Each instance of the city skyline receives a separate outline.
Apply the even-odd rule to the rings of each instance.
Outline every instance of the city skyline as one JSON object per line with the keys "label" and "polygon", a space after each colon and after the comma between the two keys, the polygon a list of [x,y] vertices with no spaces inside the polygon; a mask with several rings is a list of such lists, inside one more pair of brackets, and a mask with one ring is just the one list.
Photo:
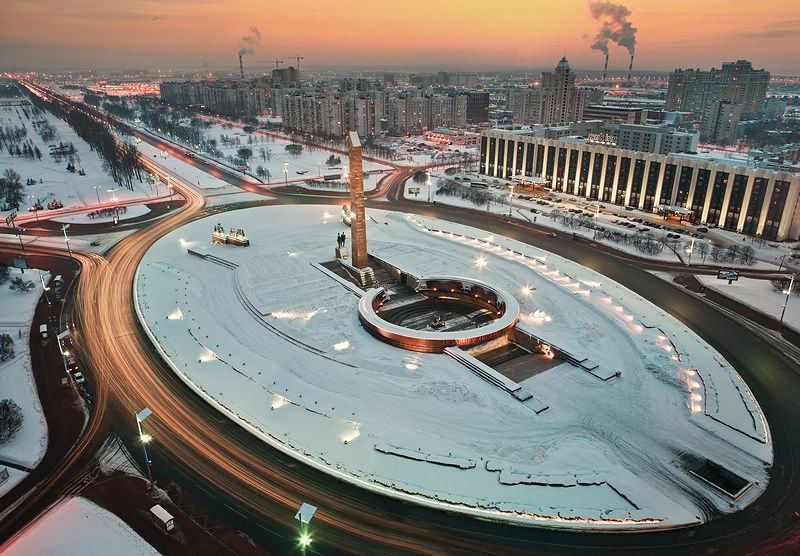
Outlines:
{"label": "city skyline", "polygon": [[[245,68],[274,68],[268,60],[283,59],[288,66],[297,52],[304,57],[301,66],[314,69],[343,68],[427,70],[436,68],[526,72],[548,67],[565,55],[574,69],[602,70],[603,53],[590,48],[601,23],[592,16],[589,2],[574,0],[554,6],[545,3],[514,1],[504,4],[505,9],[490,13],[478,2],[462,3],[457,10],[450,5],[425,5],[413,0],[394,13],[377,16],[374,8],[359,0],[348,0],[334,4],[315,0],[306,2],[302,11],[294,3],[280,2],[268,8],[250,0],[157,3],[137,0],[120,5],[89,0],[64,3],[47,0],[33,4],[14,0],[5,7],[0,44],[0,71],[108,69],[194,70],[236,68],[238,51],[243,50]],[[776,74],[800,74],[800,65],[791,47],[800,35],[800,19],[790,17],[795,3],[785,0],[756,3],[711,1],[701,13],[687,0],[656,7],[652,2],[633,0],[624,2],[635,34],[636,47],[634,71],[668,71],[681,67],[707,68],[744,57]],[[610,43],[609,71],[626,72],[630,60],[627,48]]]}

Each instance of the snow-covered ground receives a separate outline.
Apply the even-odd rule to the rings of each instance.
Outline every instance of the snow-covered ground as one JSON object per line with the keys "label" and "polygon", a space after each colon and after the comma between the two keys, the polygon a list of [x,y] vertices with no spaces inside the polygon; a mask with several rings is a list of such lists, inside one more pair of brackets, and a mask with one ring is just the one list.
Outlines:
{"label": "snow-covered ground", "polygon": [[[36,179],[35,184],[24,187],[26,197],[21,204],[17,222],[35,219],[35,215],[28,212],[28,208],[38,199],[42,199],[44,206],[53,199],[60,200],[66,208],[85,207],[89,210],[98,203],[98,195],[102,204],[110,202],[114,194],[121,202],[140,198],[144,201],[157,196],[156,191],[147,183],[133,182],[134,191],[118,187],[102,167],[102,162],[95,152],[63,121],[44,111],[29,119],[25,117],[21,107],[0,106],[0,126],[27,128],[27,137],[41,150],[42,160],[31,160],[16,156],[11,157],[6,149],[0,150],[0,173],[9,168],[16,170],[22,177],[23,185],[28,178]],[[72,143],[77,151],[75,166],[85,171],[85,176],[66,171],[67,159],[57,163],[50,153],[49,147],[33,128],[32,121],[45,119],[57,132],[57,138],[49,144]],[[40,217],[56,216],[58,210],[52,211],[45,208]],[[4,218],[8,211],[0,211],[0,218]],[[34,107],[28,106],[29,113]]]}
{"label": "snow-covered ground", "polygon": [[[19,276],[34,283],[35,287],[25,294],[10,289],[10,280],[0,286],[0,334],[10,334],[14,341],[15,358],[0,363],[0,399],[11,399],[21,407],[23,414],[23,426],[12,440],[0,444],[0,460],[10,462],[22,467],[34,468],[43,457],[47,442],[47,427],[38,396],[35,380],[32,373],[29,349],[30,329],[37,302],[43,291],[40,276],[47,282],[49,275],[30,268],[23,273],[13,267],[10,271],[10,279]],[[20,471],[15,473],[9,468],[10,478],[0,485],[0,495],[6,492],[25,477],[27,473]]]}
{"label": "snow-covered ground", "polygon": [[[657,220],[656,216],[640,211],[629,211],[615,205],[603,203],[607,207],[596,214],[597,204],[575,198],[577,202],[571,202],[572,196],[560,193],[551,193],[559,200],[548,201],[549,205],[536,204],[537,197],[532,200],[520,199],[515,192],[510,216],[515,219],[531,222],[562,232],[570,237],[574,232],[586,239],[594,239],[594,230],[583,228],[569,228],[550,217],[550,212],[556,209],[566,213],[571,208],[580,208],[586,216],[597,219],[597,223],[610,231],[617,231],[623,234],[635,234],[640,227],[650,227],[649,235],[659,240],[670,231],[653,228],[646,223],[636,223],[634,228],[624,227],[621,222],[630,223],[630,218],[621,218],[620,214]],[[771,241],[763,245],[754,244],[742,234],[715,229],[704,235],[703,239],[696,238],[691,263],[730,267],[732,263],[716,262],[709,256],[701,257],[698,250],[700,242],[716,242],[725,248],[733,242],[740,246],[750,246],[755,250],[756,262],[750,267],[756,269],[777,269],[782,255],[790,254],[793,243],[776,244]],[[679,239],[672,243],[677,251],[666,246],[659,254],[643,253],[634,246],[614,242],[609,239],[600,239],[599,242],[639,257],[684,264],[689,260],[687,249],[691,246],[694,227],[684,226]],[[440,194],[436,196],[437,185],[431,186],[434,191],[433,199],[438,203],[469,208],[507,217],[509,216],[509,190],[502,185],[492,183],[487,192],[497,197],[488,205],[477,206],[468,199]],[[428,186],[409,180],[406,184],[405,196],[408,200],[427,202],[429,197]],[[439,178],[453,179],[442,172],[432,173],[432,184]],[[476,181],[487,183],[494,181],[486,176],[475,176]],[[411,194],[409,188],[420,187],[419,195]],[[464,181],[460,186],[468,189],[470,181]],[[787,256],[784,262],[785,268],[792,260]]]}
{"label": "snow-covered ground", "polygon": [[21,534],[0,547],[0,551],[6,556],[23,556],[36,555],[40,556],[99,555],[132,556],[159,555],[157,551],[126,524],[116,516],[85,498],[75,497],[61,503],[47,513]]}
{"label": "snow-covered ground", "polygon": [[788,304],[786,295],[774,289],[770,280],[755,279],[741,277],[730,284],[725,280],[720,280],[715,276],[697,275],[696,277],[709,289],[713,289],[775,319],[780,319],[784,304],[787,303],[783,322],[796,330],[800,330],[800,297],[793,294],[788,297]]}
{"label": "snow-covered ground", "polygon": [[[142,259],[135,287],[138,309],[150,335],[176,372],[211,403],[267,442],[343,479],[377,491],[427,505],[516,522],[561,527],[608,528],[667,527],[704,521],[706,501],[727,513],[750,503],[765,489],[772,450],[769,431],[756,401],[743,381],[720,355],[673,317],[611,280],[543,250],[465,226],[376,210],[368,211],[369,252],[417,276],[444,274],[478,278],[517,295],[523,312],[519,326],[580,358],[588,357],[618,377],[605,381],[565,361],[520,383],[549,408],[544,413],[485,382],[449,356],[407,351],[379,342],[359,325],[356,295],[314,264],[334,259],[335,236],[346,228],[322,206],[250,208],[199,220],[165,236]],[[754,484],[735,502],[689,473],[685,455],[712,460]],[[244,227],[254,245],[248,248],[210,244],[210,232],[217,221],[225,227]],[[187,249],[217,258],[189,255]]]}
{"label": "snow-covered ground", "polygon": [[[89,217],[89,213],[82,213],[80,214],[71,215],[56,218],[52,218],[53,221],[65,223],[97,223],[112,222],[114,219],[114,215],[93,218]],[[125,210],[119,212],[119,221],[123,221],[143,216],[149,213],[150,209],[145,205],[134,205],[130,207],[125,207]]]}
{"label": "snow-covered ground", "polygon": [[[227,156],[236,156],[239,148],[249,148],[253,153],[249,165],[248,174],[255,176],[257,167],[261,166],[269,172],[269,177],[261,178],[264,184],[275,186],[283,185],[288,179],[289,183],[311,179],[319,179],[324,175],[346,173],[348,161],[346,155],[331,152],[324,149],[303,145],[303,150],[297,157],[286,152],[286,146],[293,142],[258,132],[248,133],[237,127],[228,128],[216,123],[203,131],[206,140],[216,140],[216,148],[223,156],[216,155],[211,159],[219,159],[230,166]],[[380,170],[388,171],[390,166],[365,160],[362,165],[365,172]],[[374,189],[375,185],[383,174],[370,174],[365,177],[365,190]],[[341,158],[341,163],[330,167],[325,163],[332,154]],[[148,132],[158,134],[157,130],[146,129]],[[223,138],[230,140],[229,144],[223,144]],[[197,145],[188,147],[197,150]],[[165,139],[175,140],[166,136]]]}

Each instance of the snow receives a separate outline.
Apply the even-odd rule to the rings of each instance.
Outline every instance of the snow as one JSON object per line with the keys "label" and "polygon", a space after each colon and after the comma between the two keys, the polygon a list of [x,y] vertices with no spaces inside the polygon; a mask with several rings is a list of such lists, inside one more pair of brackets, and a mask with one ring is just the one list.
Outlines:
{"label": "snow", "polygon": [[14,468],[5,466],[4,464],[0,464],[0,470],[6,469],[8,473],[8,477],[4,482],[0,483],[0,498],[8,492],[26,477],[28,476],[28,473]]}
{"label": "snow", "polygon": [[[114,218],[113,214],[107,217],[90,218],[87,213],[81,213],[62,217],[52,218],[53,221],[64,223],[97,223],[112,222]],[[143,216],[151,212],[149,208],[145,205],[133,205],[131,206],[126,206],[124,212],[120,211],[119,216],[120,222],[138,217]]]}
{"label": "snow", "polygon": [[[357,315],[358,297],[315,264],[334,259],[335,235],[346,228],[322,206],[289,206],[246,209],[196,221],[159,239],[142,260],[135,285],[138,312],[150,337],[179,376],[205,399],[265,441],[307,463],[363,487],[435,507],[519,523],[591,528],[670,527],[707,520],[706,502],[727,513],[750,503],[766,487],[773,450],[763,413],[742,380],[722,357],[680,322],[629,290],[594,272],[537,248],[462,225],[377,210],[368,210],[369,252],[415,276],[443,274],[477,278],[518,296],[523,317],[518,327],[620,376],[605,381],[566,361],[519,383],[550,408],[540,413],[478,377],[448,355],[410,352],[379,342],[360,326]],[[733,502],[690,474],[680,457],[685,453],[706,457],[755,483],[746,496]],[[211,229],[216,224],[244,228],[253,243],[247,248],[210,244]],[[227,261],[226,266],[188,253],[187,249]]]}
{"label": "snow", "polygon": [[189,183],[204,191],[209,191],[239,189],[231,185],[227,182],[202,169],[184,161],[177,157],[169,155],[165,157],[161,155],[164,153],[157,147],[145,142],[138,142],[137,147],[144,157],[151,160],[155,158],[155,162],[160,166],[164,167],[184,179]]}
{"label": "snow", "polygon": [[[10,156],[7,150],[0,151],[0,173],[9,168],[16,170],[22,177],[22,184],[29,178],[35,179],[37,183],[25,187],[24,193],[26,197],[20,207],[17,223],[35,219],[36,215],[28,212],[28,207],[38,199],[42,199],[45,206],[51,199],[61,200],[65,209],[80,207],[90,208],[98,204],[98,194],[102,203],[109,203],[113,196],[109,190],[113,190],[120,202],[125,202],[138,199],[147,200],[158,196],[152,186],[133,180],[133,191],[118,187],[102,167],[103,163],[94,151],[63,121],[44,111],[28,120],[23,114],[21,107],[0,106],[0,126],[27,126],[27,137],[41,150],[42,160]],[[30,120],[44,119],[56,129],[58,136],[54,142],[73,143],[77,151],[76,167],[86,172],[85,177],[66,171],[67,159],[57,163],[49,154],[49,147],[34,130]],[[58,212],[45,209],[42,215],[51,216]],[[10,211],[0,211],[0,217],[4,217]]]}
{"label": "snow", "polygon": [[[548,202],[550,206],[536,204],[537,197],[530,200],[520,199],[515,192],[510,216],[514,219],[530,222],[562,232],[571,236],[573,232],[583,237],[642,258],[684,264],[689,260],[687,251],[692,241],[691,234],[695,228],[687,225],[668,224],[672,227],[681,228],[680,238],[674,245],[680,256],[667,246],[658,254],[643,253],[633,246],[614,242],[609,239],[595,239],[593,230],[582,228],[569,228],[551,218],[549,213],[555,209],[565,212],[572,208],[579,208],[584,211],[584,216],[595,218],[597,203],[558,192],[550,192],[557,200]],[[697,250],[697,242],[704,241],[726,247],[732,243],[753,247],[757,261],[749,267],[756,269],[777,269],[782,256],[791,252],[791,244],[768,243],[764,245],[752,244],[751,237],[713,228],[703,239],[696,238],[692,263],[724,267],[730,267],[731,263],[713,261],[711,257],[701,258]],[[598,224],[610,231],[617,231],[623,234],[635,234],[640,227],[650,227],[648,235],[660,240],[668,231],[649,226],[647,220],[664,224],[663,220],[656,215],[639,211],[631,211],[609,203],[601,203],[606,207],[596,216]],[[458,184],[470,190],[470,181],[480,181],[491,186],[486,191],[495,196],[488,206],[478,206],[466,199],[462,199],[458,196],[436,195],[437,186],[432,185],[434,192],[433,198],[438,203],[486,211],[498,216],[509,217],[509,190],[505,187],[513,182],[467,173],[468,179]],[[406,184],[405,198],[409,200],[427,202],[429,197],[429,186],[409,180]],[[630,217],[636,216],[646,219],[644,223],[636,223],[636,228],[629,228],[613,222],[630,222]],[[431,174],[431,182],[435,184],[437,178],[454,179],[442,172]],[[420,187],[419,195],[410,194],[409,188]],[[797,263],[786,257],[784,267]],[[619,215],[627,215],[627,220]]]}
{"label": "snow", "polygon": [[49,275],[33,269],[26,270],[23,275],[18,269],[11,268],[10,278],[18,276],[34,282],[35,288],[25,294],[10,289],[10,281],[0,286],[0,334],[10,334],[14,341],[15,358],[0,363],[0,399],[11,399],[20,406],[23,412],[23,426],[11,441],[0,444],[0,459],[25,467],[34,468],[43,457],[47,444],[47,429],[31,367],[31,362],[29,350],[30,328],[37,303],[43,292],[40,276],[44,277],[45,282],[49,280]]}
{"label": "snow", "polygon": [[60,555],[113,554],[117,556],[130,556],[159,555],[157,551],[115,515],[84,498],[76,497],[61,503],[51,510],[3,547],[3,554],[7,556],[40,555]]}
{"label": "snow", "polygon": [[[284,148],[293,142],[257,131],[249,134],[238,127],[227,128],[215,123],[208,128],[202,130],[207,140],[213,139],[217,141],[216,149],[223,155],[208,156],[209,160],[222,160],[226,165],[230,163],[223,159],[228,156],[236,156],[237,150],[243,147],[250,148],[253,153],[247,174],[254,177],[256,168],[260,165],[270,172],[270,178],[262,180],[264,184],[274,186],[284,185],[288,177],[288,183],[300,183],[308,179],[320,179],[323,175],[346,172],[348,162],[346,154],[334,153],[326,149],[304,145],[302,153],[298,156],[290,155]],[[365,174],[365,190],[373,189],[382,174],[375,176],[372,172],[390,170],[389,166],[375,162],[364,160],[363,167]],[[333,154],[340,158],[342,162],[335,167],[327,166],[326,161]],[[222,144],[223,135],[236,143],[228,146]],[[160,135],[157,131],[143,128],[156,135]],[[268,157],[261,157],[262,147]],[[165,137],[164,140],[173,140]]]}
{"label": "snow", "polygon": [[[787,300],[787,296],[779,291],[775,291],[770,280],[740,277],[729,285],[727,280],[720,280],[715,276],[695,275],[707,288],[715,290],[775,319],[780,319],[784,304]],[[784,317],[784,323],[793,328],[800,331],[800,298],[794,294],[789,296]]]}

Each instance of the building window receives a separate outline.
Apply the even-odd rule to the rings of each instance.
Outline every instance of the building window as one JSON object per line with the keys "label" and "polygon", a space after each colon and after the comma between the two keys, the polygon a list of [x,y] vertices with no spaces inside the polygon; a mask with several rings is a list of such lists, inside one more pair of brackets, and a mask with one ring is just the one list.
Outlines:
{"label": "building window", "polygon": [[622,157],[620,160],[620,170],[618,184],[616,203],[622,205],[625,203],[625,197],[626,195],[628,178],[630,173],[631,162],[631,158],[627,157]]}
{"label": "building window", "polygon": [[566,166],[567,150],[566,148],[558,148],[558,157],[556,169],[556,173],[554,182],[556,191],[560,191],[563,190],[563,179],[564,171]]}
{"label": "building window", "polygon": [[630,206],[638,207],[642,187],[642,183],[644,176],[646,161],[638,158],[634,163],[633,172],[633,178],[631,186],[631,191],[629,201]]}
{"label": "building window", "polygon": [[768,207],[764,227],[762,231],[762,236],[768,239],[776,239],[787,199],[789,188],[789,181],[776,180]]}
{"label": "building window", "polygon": [[603,183],[602,200],[608,202],[612,201],[611,197],[613,185],[613,181],[616,168],[617,156],[613,155],[609,155],[607,159],[605,179]]}
{"label": "building window", "polygon": [[484,136],[485,137],[481,137],[480,157],[480,161],[481,169],[485,171],[486,166],[486,162],[488,153],[487,152],[487,148],[488,138]]}
{"label": "building window", "polygon": [[543,164],[544,158],[545,146],[541,144],[537,144],[535,147],[536,151],[536,159],[535,172],[537,176],[543,176]]}
{"label": "building window", "polygon": [[658,203],[665,205],[669,205],[671,199],[676,172],[677,168],[675,164],[666,164],[665,168],[660,197]]}
{"label": "building window", "polygon": [[516,164],[513,173],[515,175],[519,175],[523,174],[524,162],[525,147],[525,143],[521,141],[516,142]]}
{"label": "building window", "polygon": [[737,228],[747,183],[747,175],[736,174],[734,178],[726,214],[723,224],[723,228],[731,230],[736,230]]}
{"label": "building window", "polygon": [[676,198],[676,206],[687,208],[688,196],[690,190],[694,169],[693,167],[686,166],[681,169],[678,184],[678,188]]}
{"label": "building window", "polygon": [[496,176],[495,155],[498,138],[489,138],[488,163],[488,175]]}
{"label": "building window", "polygon": [[578,184],[577,195],[585,195],[585,189],[588,181],[588,177],[591,158],[591,153],[587,151],[583,151],[583,156],[581,162]]}
{"label": "building window", "polygon": [[572,149],[570,152],[570,156],[569,160],[567,182],[568,186],[568,191],[575,191],[574,184],[576,183],[577,173],[577,168],[579,153],[579,151]]}
{"label": "building window", "polygon": [[709,183],[711,171],[707,169],[699,169],[693,198],[690,207],[694,214],[694,218],[696,219],[701,215],[705,202],[705,198]]}
{"label": "building window", "polygon": [[646,181],[644,205],[643,208],[647,211],[652,211],[654,205],[655,193],[660,172],[661,163],[657,162],[651,161]]}
{"label": "building window", "polygon": [[753,184],[743,227],[743,233],[748,234],[755,234],[758,228],[758,225],[768,183],[768,179],[764,178],[755,178]]}
{"label": "building window", "polygon": [[599,195],[599,190],[601,175],[604,159],[604,155],[601,153],[595,153],[590,187],[590,191],[588,197],[592,199],[598,199]]}
{"label": "building window", "polygon": [[718,224],[725,192],[728,186],[728,173],[722,172],[717,172],[715,177],[709,205],[709,212],[705,221]]}
{"label": "building window", "polygon": [[553,176],[553,170],[555,166],[556,148],[555,146],[547,146],[547,164],[545,170],[545,178],[552,180]]}

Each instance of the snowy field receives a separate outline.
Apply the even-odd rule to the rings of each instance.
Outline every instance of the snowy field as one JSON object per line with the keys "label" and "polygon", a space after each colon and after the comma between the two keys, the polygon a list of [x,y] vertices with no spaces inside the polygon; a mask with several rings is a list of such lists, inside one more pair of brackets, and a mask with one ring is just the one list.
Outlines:
{"label": "snowy field", "polygon": [[[695,275],[707,288],[713,289],[775,319],[780,319],[784,304],[787,300],[787,296],[774,290],[770,280],[764,280],[741,277],[730,284],[725,280],[718,280],[716,276]],[[790,294],[784,317],[784,323],[800,332],[800,297]]]}
{"label": "snowy field", "polygon": [[[216,123],[203,131],[206,140],[216,140],[216,149],[221,153],[213,156],[202,153],[214,160],[220,160],[229,166],[232,163],[224,157],[235,156],[240,148],[248,148],[253,152],[247,175],[256,176],[256,167],[261,166],[269,172],[269,176],[261,178],[264,184],[275,186],[284,185],[288,178],[289,183],[311,179],[318,179],[325,175],[347,172],[347,156],[320,148],[303,145],[303,149],[299,156],[289,154],[285,147],[293,142],[257,132],[248,133],[236,126],[228,128]],[[371,161],[363,160],[363,168],[366,173],[378,170],[390,170],[389,166]],[[373,189],[377,180],[382,174],[375,179],[365,177],[365,190]],[[331,167],[325,163],[332,154],[340,158],[342,162]],[[222,139],[227,139],[231,142],[225,145]],[[197,150],[197,145],[189,147]],[[147,130],[158,135],[157,131]]]}
{"label": "snowy field", "polygon": [[[336,234],[346,229],[321,206],[253,208],[199,220],[161,238],[142,259],[135,288],[141,318],[174,370],[203,396],[261,438],[312,465],[367,488],[420,503],[503,520],[560,527],[621,528],[677,526],[706,520],[703,499],[725,513],[751,502],[765,488],[772,451],[769,432],[760,409],[742,380],[718,353],[669,315],[607,278],[542,250],[464,226],[370,209],[368,234],[371,253],[415,275],[449,274],[477,278],[518,294],[522,312],[520,327],[579,357],[589,357],[617,377],[606,381],[565,362],[520,383],[549,408],[543,413],[486,383],[447,355],[410,352],[377,341],[358,324],[357,296],[313,264],[333,260]],[[711,460],[756,484],[734,502],[691,474],[682,458],[687,454]],[[209,244],[211,229],[218,221],[225,227],[244,227],[253,244],[248,248]],[[215,258],[192,256],[187,248]],[[475,266],[478,257],[485,257],[486,266]]]}
{"label": "snowy field", "polygon": [[88,500],[77,496],[61,503],[47,513],[19,536],[0,547],[0,551],[6,556],[27,556],[31,555],[44,556],[98,555],[133,556],[158,555],[159,553],[118,517]]}
{"label": "snowy field", "polygon": [[[79,214],[71,215],[51,219],[56,222],[88,224],[99,223],[113,222],[114,215],[92,218],[88,216],[88,213],[83,213]],[[146,215],[152,211],[145,205],[134,205],[126,208],[124,212],[120,211],[119,218],[120,222]]]}
{"label": "snowy field", "polygon": [[[46,210],[46,203],[54,199],[61,201],[66,209],[80,207],[89,209],[98,204],[98,195],[101,203],[109,203],[115,195],[122,202],[137,199],[147,200],[158,196],[150,184],[134,181],[134,191],[117,186],[102,167],[102,162],[95,152],[63,121],[46,112],[26,118],[21,107],[0,106],[0,127],[27,127],[27,136],[42,153],[41,160],[12,156],[4,148],[0,153],[0,175],[7,167],[16,170],[22,177],[23,185],[29,177],[35,179],[36,184],[24,186],[25,198],[20,206],[17,223],[35,219],[35,215],[27,210],[38,199],[42,199],[45,209],[40,214],[43,218],[57,215],[58,210]],[[63,142],[73,144],[78,152],[74,163],[76,168],[85,170],[85,177],[66,170],[68,160],[56,161],[49,153],[49,147],[33,128],[32,121],[43,119],[56,129],[57,138],[49,144]],[[8,211],[0,211],[0,218],[4,218]]]}
{"label": "snowy field", "polygon": [[[0,334],[10,334],[14,341],[15,358],[0,363],[0,399],[11,399],[21,407],[24,416],[22,427],[13,439],[0,445],[0,460],[30,468],[35,467],[43,456],[47,445],[47,428],[40,404],[35,381],[32,373],[29,349],[30,328],[37,302],[43,291],[41,283],[40,271],[31,269],[22,273],[17,269],[11,268],[10,278],[18,276],[34,282],[35,288],[26,293],[9,290],[10,281],[0,285]],[[25,477],[27,473],[9,468],[10,478],[0,485],[0,495],[6,492]],[[44,281],[49,280],[49,274],[43,273]]]}

